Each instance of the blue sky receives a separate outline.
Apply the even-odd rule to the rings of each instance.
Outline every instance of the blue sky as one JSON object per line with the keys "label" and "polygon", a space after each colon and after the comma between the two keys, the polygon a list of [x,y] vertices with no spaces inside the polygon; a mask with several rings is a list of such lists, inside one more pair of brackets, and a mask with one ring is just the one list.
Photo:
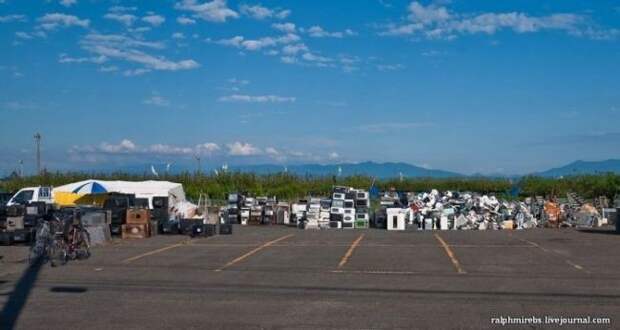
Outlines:
{"label": "blue sky", "polygon": [[271,163],[280,164],[374,161],[401,161],[428,167],[467,173],[521,174],[560,165],[579,159],[596,160],[620,157],[620,2],[614,1],[274,1],[194,1],[0,0],[0,174],[10,173],[22,159],[27,172],[34,170],[34,132],[43,134],[43,165],[50,169],[85,169],[155,163],[191,164],[198,154],[206,165]]}

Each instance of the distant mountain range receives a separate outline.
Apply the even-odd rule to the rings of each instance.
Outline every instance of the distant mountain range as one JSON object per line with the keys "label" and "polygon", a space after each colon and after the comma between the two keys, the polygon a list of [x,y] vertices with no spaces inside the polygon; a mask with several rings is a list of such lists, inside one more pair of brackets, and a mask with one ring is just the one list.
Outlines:
{"label": "distant mountain range", "polygon": [[564,166],[550,169],[546,171],[535,173],[537,175],[547,177],[555,177],[575,175],[586,174],[609,173],[607,172],[620,173],[620,160],[616,159],[608,159],[610,160],[598,161],[583,161],[579,160]]}
{"label": "distant mountain range", "polygon": [[[480,174],[468,175],[436,169],[431,169],[400,162],[392,162],[380,163],[368,161],[359,163],[347,163],[323,165],[317,164],[283,165],[270,164],[229,166],[229,171],[236,171],[263,174],[279,173],[285,171],[302,176],[308,175],[315,176],[329,176],[338,175],[342,176],[361,175],[367,175],[383,179],[388,178],[398,178],[402,172],[403,177],[416,178],[426,177],[435,178],[458,177],[503,177],[518,178],[520,175],[500,175]],[[611,172],[620,174],[620,160],[616,159],[601,161],[576,161],[568,165],[531,174],[546,177],[557,177],[584,174],[593,174]],[[117,171],[137,174],[150,173],[151,164],[145,164],[111,168],[102,168],[91,171],[100,173]],[[189,164],[176,164],[172,166],[171,173],[178,173],[184,171],[194,172],[195,167]],[[165,171],[166,164],[154,164],[155,169],[162,175]]]}
{"label": "distant mountain range", "polygon": [[[435,177],[439,178],[452,177],[459,177],[464,175],[458,173],[440,170],[430,169],[425,168],[405,163],[385,163],[364,162],[360,163],[348,163],[324,165],[315,164],[295,165],[290,165],[285,168],[290,173],[300,175],[329,176],[336,175],[344,176],[361,175],[367,175],[382,178],[398,177],[402,174],[405,177]],[[234,171],[249,172],[260,174],[278,173],[284,171],[285,167],[281,165],[251,165],[247,166],[233,166],[229,168]]]}

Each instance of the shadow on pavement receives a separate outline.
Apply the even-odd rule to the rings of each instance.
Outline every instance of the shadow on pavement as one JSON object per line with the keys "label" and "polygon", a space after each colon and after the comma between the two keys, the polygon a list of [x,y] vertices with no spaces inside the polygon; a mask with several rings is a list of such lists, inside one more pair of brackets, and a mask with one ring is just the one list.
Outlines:
{"label": "shadow on pavement", "polygon": [[62,286],[64,287],[53,287],[49,290],[52,292],[61,293],[83,293],[87,291],[89,289],[82,287],[66,287]]}
{"label": "shadow on pavement", "polygon": [[43,264],[42,260],[38,260],[30,265],[16,284],[1,312],[0,313],[0,329],[14,329],[20,314],[26,303],[32,289],[33,288]]}
{"label": "shadow on pavement", "polygon": [[594,234],[598,234],[615,235],[620,235],[615,229],[580,229],[576,231],[582,233]]}

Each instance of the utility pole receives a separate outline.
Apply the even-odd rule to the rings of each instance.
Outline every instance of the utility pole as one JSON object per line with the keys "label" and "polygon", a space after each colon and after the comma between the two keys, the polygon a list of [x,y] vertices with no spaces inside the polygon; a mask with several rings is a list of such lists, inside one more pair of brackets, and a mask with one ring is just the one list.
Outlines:
{"label": "utility pole", "polygon": [[20,178],[23,177],[23,160],[19,160],[19,176]]}
{"label": "utility pole", "polygon": [[35,141],[36,145],[36,161],[37,171],[37,175],[41,175],[41,164],[40,151],[40,147],[41,135],[37,132],[34,136]]}
{"label": "utility pole", "polygon": [[201,172],[201,159],[199,155],[194,155],[194,157],[197,161],[197,172],[196,172],[197,174]]}

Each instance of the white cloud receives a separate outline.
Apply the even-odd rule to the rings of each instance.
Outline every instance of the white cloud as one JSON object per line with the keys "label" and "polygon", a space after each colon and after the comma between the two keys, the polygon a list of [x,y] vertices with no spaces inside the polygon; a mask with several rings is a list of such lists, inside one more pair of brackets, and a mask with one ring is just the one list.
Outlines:
{"label": "white cloud", "polygon": [[408,6],[409,14],[408,19],[415,23],[419,22],[423,24],[433,24],[433,23],[446,21],[451,18],[451,16],[448,11],[445,7],[438,7],[434,4],[430,4],[426,7],[418,2],[414,1]]}
{"label": "white cloud", "polygon": [[[475,34],[493,34],[501,30],[506,29],[519,33],[531,33],[546,30],[555,30],[564,31],[572,35],[583,35],[590,37],[585,31],[589,29],[583,25],[588,22],[582,15],[563,13],[557,13],[544,16],[532,16],[520,12],[465,14],[451,12],[447,7],[434,4],[424,5],[414,0],[408,7],[408,20],[400,24],[387,24],[379,34],[387,36],[408,35],[418,34],[428,39],[453,39],[460,35]],[[603,34],[607,30],[601,30]]]}
{"label": "white cloud", "polygon": [[0,107],[11,111],[32,110],[37,108],[36,104],[31,103],[27,103],[16,101],[11,101],[3,104]]}
{"label": "white cloud", "polygon": [[60,4],[65,7],[71,7],[73,5],[77,4],[77,0],[60,0]]}
{"label": "white cloud", "polygon": [[334,152],[330,152],[332,153],[329,153],[328,157],[330,160],[334,160],[339,158],[340,157],[338,153]]}
{"label": "white cloud", "polygon": [[99,68],[99,71],[102,72],[115,72],[119,70],[120,69],[116,66],[112,66],[114,65],[110,66],[103,66]]}
{"label": "white cloud", "polygon": [[249,80],[233,78],[229,78],[231,79],[228,79],[228,82],[232,84],[241,85],[247,85],[251,82]]}
{"label": "white cloud", "polygon": [[258,148],[248,143],[237,142],[233,142],[235,143],[227,144],[228,149],[228,154],[232,156],[247,156],[258,155],[262,153],[262,151]]}
{"label": "white cloud", "polygon": [[48,13],[38,19],[40,23],[40,27],[46,30],[53,30],[61,26],[66,27],[79,26],[77,27],[87,28],[90,24],[90,20],[86,19],[81,19],[75,16],[59,13]]}
{"label": "white cloud", "polygon": [[391,123],[376,123],[365,125],[357,126],[356,129],[360,131],[371,133],[381,133],[397,131],[419,128],[430,127],[435,126],[431,123],[423,122],[395,122]]}
{"label": "white cloud", "polygon": [[350,29],[346,29],[345,31],[341,32],[330,32],[325,30],[321,27],[317,25],[310,27],[307,31],[309,35],[310,36],[316,38],[332,37],[333,38],[342,38],[345,36],[350,36],[357,35],[355,34],[357,33]]}
{"label": "white cloud", "polygon": [[77,153],[91,155],[103,154],[114,155],[141,155],[164,156],[176,155],[183,156],[188,156],[197,154],[202,155],[209,155],[220,150],[220,148],[217,144],[210,142],[199,144],[193,147],[176,146],[168,144],[159,143],[146,146],[140,146],[128,139],[124,139],[116,144],[104,142],[96,146],[74,146],[69,149],[69,153],[73,154]]}
{"label": "white cloud", "polygon": [[185,39],[185,35],[183,33],[179,32],[176,32],[172,34],[172,38],[175,39]]}
{"label": "white cloud", "polygon": [[0,16],[0,23],[20,22],[25,22],[27,21],[27,17],[23,15],[22,15],[12,14],[14,15],[10,15]]}
{"label": "white cloud", "polygon": [[249,95],[233,94],[234,95],[224,96],[217,99],[221,102],[234,102],[257,103],[278,103],[291,102],[291,103],[296,101],[296,97],[288,97],[273,95],[263,95],[253,96]]}
{"label": "white cloud", "polygon": [[192,12],[194,18],[200,18],[207,21],[214,22],[225,22],[229,18],[238,18],[239,14],[228,7],[225,0],[214,0],[201,3],[196,0],[184,0],[175,4],[175,9]]}
{"label": "white cloud", "polygon": [[262,20],[268,18],[273,18],[284,19],[290,15],[290,10],[271,9],[260,5],[248,6],[250,5],[240,5],[240,12],[244,15],[251,17],[255,19]]}
{"label": "white cloud", "polygon": [[136,145],[132,141],[127,139],[123,139],[120,143],[116,144],[112,144],[105,142],[101,143],[98,149],[102,151],[102,152],[115,154],[118,153],[127,153],[132,152],[136,150]]}
{"label": "white cloud", "polygon": [[125,25],[125,26],[129,26],[133,25],[133,24],[137,18],[135,15],[129,14],[108,13],[103,16],[103,17],[107,19],[116,21]]}
{"label": "white cloud", "polygon": [[196,61],[189,59],[177,61],[173,61],[161,56],[156,56],[145,52],[143,48],[156,49],[163,49],[165,45],[159,42],[151,42],[120,35],[104,35],[91,33],[84,37],[81,42],[82,48],[91,53],[109,58],[142,65],[144,67],[139,69],[128,71],[126,75],[144,74],[150,70],[156,70],[173,71],[193,69],[200,66]]}
{"label": "white cloud", "polygon": [[268,147],[265,149],[265,153],[269,155],[276,156],[280,155],[280,152],[276,149],[272,147]]}
{"label": "white cloud", "polygon": [[221,149],[219,145],[218,144],[209,142],[209,143],[200,144],[196,146],[196,151],[201,154],[210,154],[220,150]]}
{"label": "white cloud", "polygon": [[276,23],[272,24],[272,26],[273,28],[282,32],[289,33],[294,33],[296,32],[296,28],[295,24],[288,22],[286,23]]}
{"label": "white cloud", "polygon": [[60,63],[88,63],[101,64],[107,61],[109,59],[108,58],[104,56],[88,57],[82,57],[78,58],[70,57],[66,54],[62,53],[64,54],[60,54],[58,61]]}
{"label": "white cloud", "polygon": [[289,64],[293,64],[297,63],[297,58],[292,56],[283,56],[280,58],[283,63]]}
{"label": "white cloud", "polygon": [[330,58],[315,54],[309,53],[304,53],[302,56],[303,59],[307,61],[314,62],[331,62],[334,61]]}
{"label": "white cloud", "polygon": [[20,39],[28,40],[36,38],[44,38],[48,35],[43,31],[39,30],[28,33],[21,31],[19,31],[15,32],[15,36]]}
{"label": "white cloud", "polygon": [[183,16],[181,16],[177,18],[177,23],[178,23],[182,25],[192,25],[196,23],[196,20]]}
{"label": "white cloud", "polygon": [[158,26],[164,23],[166,19],[165,18],[165,17],[158,15],[147,15],[149,16],[142,17],[142,21],[143,21],[152,25],[153,26]]}
{"label": "white cloud", "polygon": [[137,7],[118,6],[113,6],[108,9],[109,12],[119,12],[136,11],[137,9]]}
{"label": "white cloud", "polygon": [[142,101],[145,104],[160,107],[166,107],[170,106],[170,101],[161,96],[157,95],[154,95]]}
{"label": "white cloud", "polygon": [[147,153],[159,155],[190,155],[194,154],[194,149],[187,147],[181,147],[164,144],[154,144],[146,148],[145,152]]}
{"label": "white cloud", "polygon": [[295,44],[287,45],[282,48],[282,53],[288,55],[295,55],[300,52],[305,52],[309,51],[308,47],[304,44],[303,43],[299,44]]}
{"label": "white cloud", "polygon": [[125,70],[123,73],[124,76],[129,77],[140,76],[147,73],[151,72],[153,70],[142,68],[136,68],[138,69],[133,69]]}
{"label": "white cloud", "polygon": [[242,48],[249,51],[256,51],[261,49],[275,46],[279,44],[285,44],[289,43],[294,42],[300,39],[298,35],[292,34],[288,34],[280,37],[264,37],[254,40],[250,39],[246,39],[242,36],[237,36],[227,39],[222,39],[214,42],[221,45],[234,47],[238,48]]}
{"label": "white cloud", "polygon": [[376,66],[379,71],[395,71],[403,69],[405,67],[401,64],[380,64]]}
{"label": "white cloud", "polygon": [[378,34],[384,36],[389,36],[410,35],[414,33],[423,29],[424,25],[420,23],[415,24],[405,24],[401,25],[389,24],[387,25],[385,30]]}

